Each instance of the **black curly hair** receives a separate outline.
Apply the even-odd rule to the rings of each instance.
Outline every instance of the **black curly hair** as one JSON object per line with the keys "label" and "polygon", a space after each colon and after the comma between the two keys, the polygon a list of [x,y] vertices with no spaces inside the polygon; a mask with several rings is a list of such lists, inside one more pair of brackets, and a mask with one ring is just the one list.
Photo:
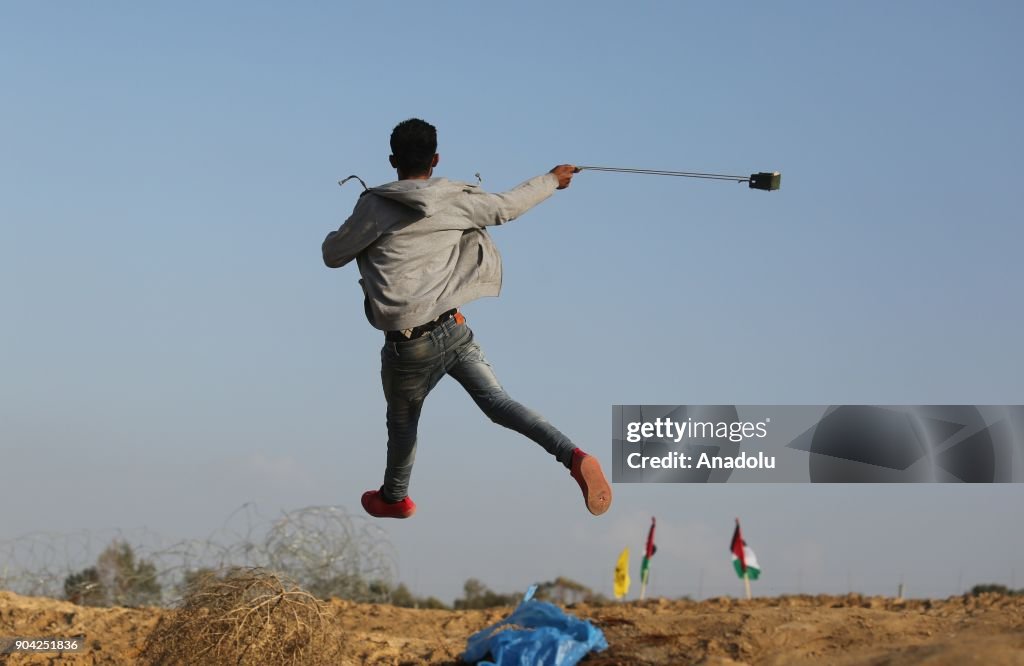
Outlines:
{"label": "black curly hair", "polygon": [[398,169],[409,175],[420,175],[429,172],[432,160],[437,148],[437,140],[436,127],[418,118],[411,118],[401,122],[394,128],[390,138],[390,146]]}

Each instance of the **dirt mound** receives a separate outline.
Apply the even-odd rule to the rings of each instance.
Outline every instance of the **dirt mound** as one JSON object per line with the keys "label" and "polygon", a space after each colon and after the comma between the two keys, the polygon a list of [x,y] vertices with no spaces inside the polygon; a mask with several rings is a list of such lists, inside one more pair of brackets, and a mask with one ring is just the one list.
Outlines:
{"label": "dirt mound", "polygon": [[52,659],[57,653],[41,655],[28,655],[20,654],[0,656],[0,664],[130,664],[136,661],[143,645],[161,617],[167,611],[160,609],[91,608],[42,597],[27,597],[0,591],[0,637],[40,637],[65,638],[77,636],[85,636],[85,651],[65,658]]}
{"label": "dirt mound", "polygon": [[[657,600],[602,606],[575,605],[569,611],[592,621],[604,630],[611,649],[583,661],[594,666],[665,664],[831,664],[852,665],[969,663],[1024,666],[1024,597],[984,596],[900,602],[891,598],[851,596],[796,596],[739,601],[725,598],[697,602]],[[333,600],[324,606],[333,634],[340,637],[338,662],[342,664],[455,664],[470,634],[506,616],[511,609],[476,611],[417,610]],[[142,651],[158,620],[175,612],[163,609],[104,609],[80,607],[69,603],[0,592],[0,636],[86,636],[87,651],[77,655],[12,655],[2,664],[132,664],[141,660]]]}

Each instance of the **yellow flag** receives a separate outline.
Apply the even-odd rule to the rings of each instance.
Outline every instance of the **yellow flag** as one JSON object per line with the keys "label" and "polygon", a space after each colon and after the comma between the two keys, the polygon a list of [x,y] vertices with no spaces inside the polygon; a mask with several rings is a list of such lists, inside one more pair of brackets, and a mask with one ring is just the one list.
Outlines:
{"label": "yellow flag", "polygon": [[629,550],[627,546],[622,552],[619,557],[615,570],[614,587],[614,594],[615,598],[620,599],[624,598],[628,592],[630,583],[629,571]]}

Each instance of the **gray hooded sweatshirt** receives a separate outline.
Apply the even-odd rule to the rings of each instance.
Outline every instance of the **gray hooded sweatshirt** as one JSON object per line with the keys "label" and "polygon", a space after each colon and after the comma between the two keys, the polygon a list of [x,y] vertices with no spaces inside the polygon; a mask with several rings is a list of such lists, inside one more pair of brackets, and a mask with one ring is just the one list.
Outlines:
{"label": "gray hooded sweatshirt", "polygon": [[386,331],[407,329],[429,322],[446,311],[481,297],[499,295],[502,279],[501,257],[486,228],[513,220],[554,193],[558,184],[557,177],[549,172],[529,180],[504,193],[488,194],[476,186],[443,178],[397,181],[367,190],[360,197],[352,214],[338,230],[329,233],[322,245],[323,260],[328,267],[339,268],[356,259],[360,273],[367,318],[375,328]]}

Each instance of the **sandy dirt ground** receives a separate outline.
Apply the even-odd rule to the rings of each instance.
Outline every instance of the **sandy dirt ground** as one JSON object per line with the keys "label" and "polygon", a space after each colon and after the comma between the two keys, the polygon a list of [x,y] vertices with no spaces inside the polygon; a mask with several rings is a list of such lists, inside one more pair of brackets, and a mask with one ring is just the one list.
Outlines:
{"label": "sandy dirt ground", "polygon": [[[604,631],[611,648],[584,659],[587,665],[708,664],[836,664],[845,665],[936,664],[1024,664],[1024,597],[984,596],[899,602],[891,599],[850,595],[781,597],[741,601],[721,598],[701,602],[654,600],[602,606],[574,605],[568,611],[592,621]],[[476,611],[417,610],[332,600],[329,607],[343,638],[344,664],[456,664],[470,634],[504,617],[511,609]],[[85,636],[86,651],[76,655],[0,655],[2,664],[104,665],[137,663],[146,638],[163,614],[173,612],[162,609],[88,608],[65,602],[0,592],[0,636]]]}

